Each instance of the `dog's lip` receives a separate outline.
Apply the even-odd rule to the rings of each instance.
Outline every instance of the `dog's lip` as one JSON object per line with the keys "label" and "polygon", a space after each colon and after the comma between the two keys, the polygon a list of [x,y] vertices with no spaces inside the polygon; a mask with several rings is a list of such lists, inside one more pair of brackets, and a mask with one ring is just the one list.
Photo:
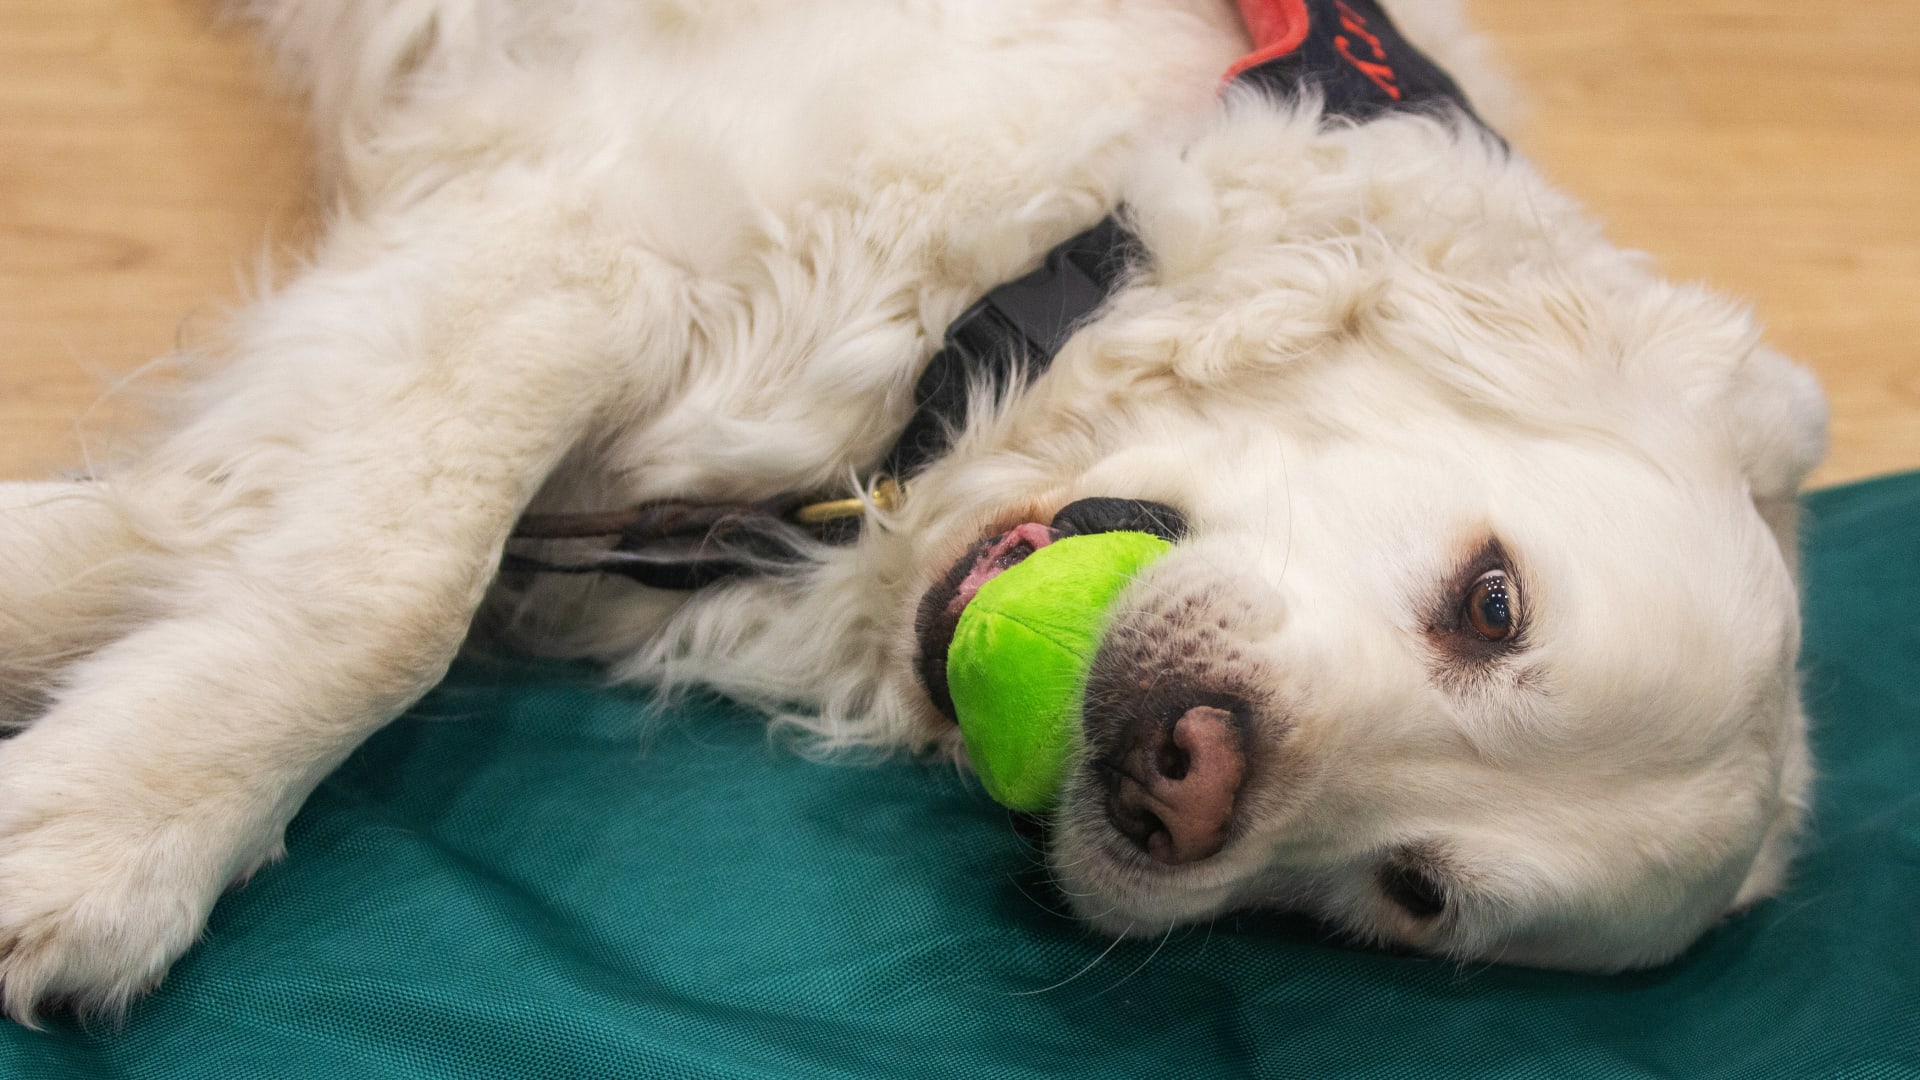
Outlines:
{"label": "dog's lip", "polygon": [[973,544],[923,596],[916,616],[919,656],[915,666],[936,706],[952,720],[954,712],[945,677],[945,659],[963,612],[986,583],[1060,537],[1060,530],[1032,521],[987,536]]}
{"label": "dog's lip", "polygon": [[989,537],[969,553],[972,561],[962,560],[968,570],[954,588],[953,596],[944,607],[944,613],[956,621],[979,591],[986,583],[1058,538],[1058,531],[1049,526],[1032,523],[1024,523],[996,536]]}

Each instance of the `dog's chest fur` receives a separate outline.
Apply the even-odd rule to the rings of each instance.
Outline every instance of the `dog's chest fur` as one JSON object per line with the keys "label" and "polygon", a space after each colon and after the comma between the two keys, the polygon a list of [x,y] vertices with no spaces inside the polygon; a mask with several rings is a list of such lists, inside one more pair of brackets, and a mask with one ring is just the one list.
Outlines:
{"label": "dog's chest fur", "polygon": [[[476,48],[457,56],[449,34],[419,63],[418,92],[378,119],[379,151],[347,171],[348,184],[377,198],[404,198],[428,176],[484,150],[498,162],[459,183],[500,206],[499,190],[517,185],[569,188],[578,213],[527,225],[503,257],[547,258],[558,250],[580,264],[565,272],[603,278],[608,309],[630,306],[635,289],[665,294],[676,317],[628,326],[613,316],[605,347],[636,357],[630,407],[612,411],[583,458],[541,499],[544,507],[671,498],[744,498],[838,484],[877,456],[904,421],[912,381],[950,319],[986,289],[1025,270],[1042,251],[1107,214],[1145,143],[1173,140],[1207,113],[1226,67],[1247,45],[1231,5],[1215,0],[1138,0],[1108,4],[962,1],[945,3],[709,5],[585,3],[574,20],[480,4],[475,10],[521,42],[512,54]],[[537,38],[510,32],[516,20],[539,18],[546,30]]]}

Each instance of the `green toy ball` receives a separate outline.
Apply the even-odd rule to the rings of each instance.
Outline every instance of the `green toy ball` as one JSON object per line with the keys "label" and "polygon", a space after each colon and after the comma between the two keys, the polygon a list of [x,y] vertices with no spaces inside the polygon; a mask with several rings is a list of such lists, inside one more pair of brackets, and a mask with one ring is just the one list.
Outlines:
{"label": "green toy ball", "polygon": [[1043,547],[981,586],[958,620],[945,663],[948,687],[972,764],[992,798],[1013,810],[1036,811],[1050,807],[1057,797],[1070,754],[1079,743],[1078,707],[1111,603],[1130,579],[1172,547],[1167,541],[1145,532],[1109,532],[1065,537]]}

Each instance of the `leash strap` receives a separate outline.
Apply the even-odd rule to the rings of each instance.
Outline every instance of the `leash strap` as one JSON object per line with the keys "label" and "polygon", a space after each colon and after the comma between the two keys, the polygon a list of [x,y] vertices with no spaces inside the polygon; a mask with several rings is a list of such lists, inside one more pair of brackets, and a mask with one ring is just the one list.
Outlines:
{"label": "leash strap", "polygon": [[560,562],[508,551],[502,560],[502,571],[577,574],[608,572],[654,588],[682,591],[693,590],[732,577],[798,564],[804,559],[808,540],[819,540],[788,520],[801,500],[790,496],[752,503],[732,504],[657,502],[608,513],[524,515],[515,527],[511,541],[611,541],[572,551]]}
{"label": "leash strap", "polygon": [[[780,572],[806,563],[809,548],[855,540],[868,505],[891,509],[912,477],[950,448],[977,394],[998,397],[1043,375],[1073,332],[1105,303],[1143,254],[1139,241],[1113,216],[1051,250],[1036,270],[987,293],[948,327],[944,343],[916,383],[913,412],[903,432],[880,462],[875,482],[864,498],[818,502],[791,495],[741,505],[657,502],[615,512],[527,515],[515,528],[509,542],[575,542],[562,561],[508,551],[501,569],[520,572],[613,573],[658,589],[689,590],[745,574]],[[1315,91],[1324,99],[1326,115],[1361,122],[1392,110],[1454,110],[1479,121],[1452,78],[1403,38],[1374,0],[1237,0],[1256,49],[1228,69],[1227,82],[1254,86],[1285,101]]]}

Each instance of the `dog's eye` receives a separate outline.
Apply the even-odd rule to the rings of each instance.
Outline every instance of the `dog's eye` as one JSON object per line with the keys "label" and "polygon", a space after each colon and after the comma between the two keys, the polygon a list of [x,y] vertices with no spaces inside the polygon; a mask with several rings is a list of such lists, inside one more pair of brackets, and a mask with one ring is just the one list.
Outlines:
{"label": "dog's eye", "polygon": [[1415,918],[1425,919],[1440,915],[1446,908],[1445,890],[1419,867],[1406,862],[1394,861],[1382,867],[1378,875],[1379,886],[1387,897]]}
{"label": "dog's eye", "polygon": [[1463,615],[1467,624],[1484,639],[1501,643],[1512,638],[1518,625],[1519,593],[1503,569],[1488,571],[1477,579],[1469,590],[1465,601]]}

